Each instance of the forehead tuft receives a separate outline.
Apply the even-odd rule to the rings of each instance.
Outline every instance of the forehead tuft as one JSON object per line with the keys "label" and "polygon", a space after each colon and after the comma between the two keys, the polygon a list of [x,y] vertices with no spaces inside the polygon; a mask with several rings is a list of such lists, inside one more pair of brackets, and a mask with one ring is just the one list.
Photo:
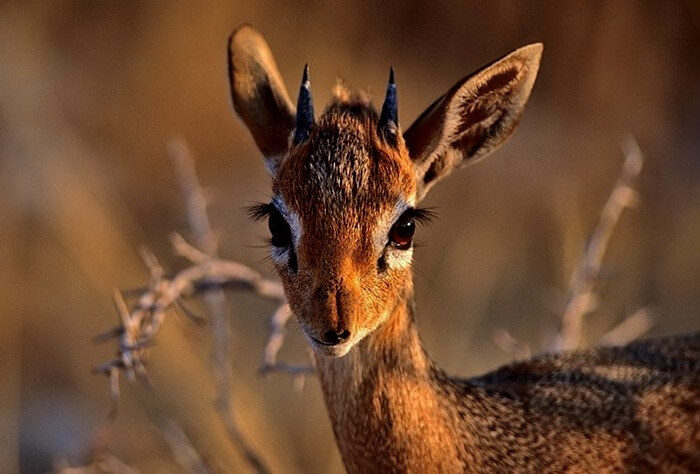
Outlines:
{"label": "forehead tuft", "polygon": [[342,86],[336,86],[334,99],[317,121],[309,139],[301,145],[293,149],[282,165],[273,183],[274,191],[283,195],[286,201],[300,213],[306,213],[303,209],[312,209],[346,215],[350,213],[361,214],[368,210],[393,206],[399,197],[407,198],[415,189],[413,169],[403,142],[396,147],[386,144],[380,137],[377,131],[378,114],[366,94],[352,92]]}
{"label": "forehead tuft", "polygon": [[371,97],[366,91],[355,91],[351,89],[340,79],[339,79],[333,88],[332,92],[333,96],[332,100],[332,104],[345,104],[356,103],[371,107],[372,107],[371,101]]}

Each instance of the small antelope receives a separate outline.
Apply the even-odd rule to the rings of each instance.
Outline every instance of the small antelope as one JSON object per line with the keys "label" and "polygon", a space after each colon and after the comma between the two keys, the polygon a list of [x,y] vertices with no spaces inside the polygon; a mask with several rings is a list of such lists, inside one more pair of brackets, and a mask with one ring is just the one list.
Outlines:
{"label": "small antelope", "polygon": [[234,107],[249,129],[272,176],[272,202],[254,207],[252,217],[269,219],[271,255],[298,323],[311,344],[335,436],[348,472],[700,472],[700,334],[648,340],[619,348],[606,348],[540,356],[512,364],[480,377],[462,380],[448,376],[430,360],[422,346],[414,320],[412,271],[413,237],[416,226],[431,215],[418,206],[432,186],[457,168],[480,160],[500,146],[515,130],[535,80],[542,51],[541,43],[523,47],[460,80],[432,104],[404,133],[399,125],[397,90],[392,69],[382,109],[378,114],[366,96],[337,86],[334,99],[319,118],[315,118],[307,66],[304,71],[296,109],[290,100],[264,36],[247,24],[235,29],[229,43],[229,69]]}

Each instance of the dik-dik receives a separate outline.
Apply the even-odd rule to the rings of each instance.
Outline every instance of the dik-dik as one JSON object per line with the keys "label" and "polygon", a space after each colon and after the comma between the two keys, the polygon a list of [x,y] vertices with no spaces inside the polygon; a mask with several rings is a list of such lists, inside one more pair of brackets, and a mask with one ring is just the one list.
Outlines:
{"label": "dik-dik", "polygon": [[700,334],[644,341],[619,348],[608,348],[542,356],[519,362],[478,378],[461,379],[448,376],[432,362],[422,346],[414,320],[412,269],[413,239],[416,224],[429,216],[419,205],[433,185],[459,167],[482,159],[501,145],[514,131],[527,101],[539,67],[542,44],[528,45],[463,78],[440,97],[404,132],[399,124],[397,88],[392,70],[381,112],[377,112],[366,95],[337,87],[333,100],[318,119],[314,113],[308,71],[305,67],[296,109],[290,100],[266,41],[255,28],[243,24],[232,33],[229,46],[229,66],[233,103],[263,155],[272,179],[272,200],[252,210],[255,217],[268,219],[272,257],[298,324],[310,342],[336,439],[348,472],[700,472]]}

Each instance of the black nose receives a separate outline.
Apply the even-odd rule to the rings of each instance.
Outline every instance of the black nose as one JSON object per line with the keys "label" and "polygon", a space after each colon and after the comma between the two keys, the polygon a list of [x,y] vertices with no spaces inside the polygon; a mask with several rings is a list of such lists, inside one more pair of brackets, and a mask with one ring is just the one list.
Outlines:
{"label": "black nose", "polygon": [[320,342],[327,345],[336,345],[341,343],[347,340],[350,336],[350,331],[346,329],[340,329],[336,331],[331,330],[327,331]]}

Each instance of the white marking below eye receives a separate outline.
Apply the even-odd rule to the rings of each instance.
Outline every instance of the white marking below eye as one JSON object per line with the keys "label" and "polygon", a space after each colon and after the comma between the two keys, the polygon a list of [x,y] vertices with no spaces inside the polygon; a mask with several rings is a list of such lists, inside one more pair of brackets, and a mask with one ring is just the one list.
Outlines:
{"label": "white marking below eye", "polygon": [[388,245],[389,233],[392,226],[406,210],[415,205],[415,194],[407,199],[402,197],[397,200],[393,210],[378,222],[374,239],[375,246],[380,254],[384,256],[388,268],[393,269],[404,269],[411,265],[413,253],[413,247],[406,250],[400,250]]}
{"label": "white marking below eye", "polygon": [[[288,224],[289,225],[292,237],[292,242],[295,250],[298,248],[302,233],[302,227],[299,215],[290,210],[281,196],[277,195],[272,198],[272,204],[280,213]],[[274,262],[278,264],[284,264],[288,263],[290,253],[288,248],[280,248],[272,246],[271,252],[271,256]]]}
{"label": "white marking below eye", "polygon": [[413,245],[408,249],[404,250],[400,250],[389,246],[386,250],[385,258],[388,268],[393,269],[403,269],[407,268],[411,265],[412,261],[413,253]]}

